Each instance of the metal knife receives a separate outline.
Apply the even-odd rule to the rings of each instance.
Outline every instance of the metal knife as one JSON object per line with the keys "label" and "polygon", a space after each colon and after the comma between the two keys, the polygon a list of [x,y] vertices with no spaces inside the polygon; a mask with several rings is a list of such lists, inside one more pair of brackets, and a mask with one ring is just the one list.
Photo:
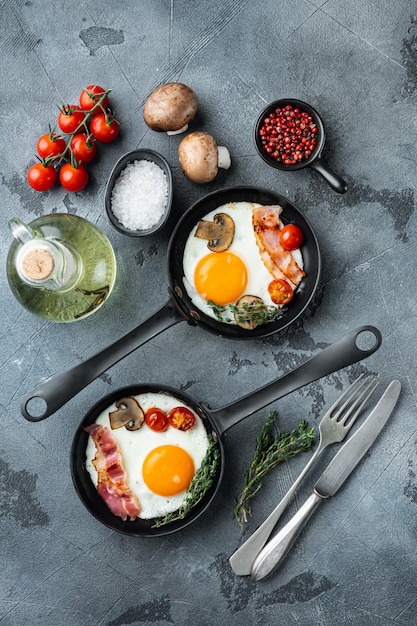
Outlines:
{"label": "metal knife", "polygon": [[335,494],[368,450],[388,420],[397,402],[401,389],[401,383],[397,380],[393,380],[389,385],[379,401],[368,417],[360,427],[341,448],[329,464],[315,485],[313,492],[304,504],[292,518],[265,546],[254,561],[251,572],[251,579],[257,581],[261,580],[270,574],[283,561],[298,535],[320,503],[329,497]]}

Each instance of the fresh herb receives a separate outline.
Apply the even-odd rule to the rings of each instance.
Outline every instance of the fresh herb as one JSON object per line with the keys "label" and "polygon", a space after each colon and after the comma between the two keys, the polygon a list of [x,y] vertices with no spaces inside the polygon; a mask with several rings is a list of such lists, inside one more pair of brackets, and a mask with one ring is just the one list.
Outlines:
{"label": "fresh herb", "polygon": [[186,492],[183,500],[178,510],[168,514],[156,520],[154,526],[156,528],[174,521],[183,519],[189,512],[193,508],[202,500],[207,492],[210,488],[217,473],[220,460],[220,451],[218,446],[212,435],[208,435],[209,446],[200,467],[195,474]]}
{"label": "fresh herb", "polygon": [[240,323],[249,321],[254,322],[259,325],[274,321],[283,315],[283,308],[261,303],[251,303],[253,304],[244,303],[239,307],[233,304],[225,305],[219,305],[209,299],[207,303],[211,308],[214,314],[219,321],[232,323],[233,319],[229,317],[224,317],[225,314],[232,313],[236,322]]}
{"label": "fresh herb", "polygon": [[261,487],[263,477],[273,468],[285,460],[311,448],[314,442],[314,427],[307,427],[306,420],[300,420],[298,428],[290,432],[283,433],[274,439],[272,432],[272,425],[277,412],[271,411],[263,428],[257,439],[254,456],[249,469],[245,472],[246,484],[239,498],[235,501],[234,516],[242,527],[252,513],[249,503]]}

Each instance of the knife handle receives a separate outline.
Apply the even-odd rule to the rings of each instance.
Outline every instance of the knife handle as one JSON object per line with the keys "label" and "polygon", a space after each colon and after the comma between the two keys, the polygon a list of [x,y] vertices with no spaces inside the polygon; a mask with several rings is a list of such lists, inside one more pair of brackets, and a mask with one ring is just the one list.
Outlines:
{"label": "knife handle", "polygon": [[255,581],[261,580],[270,574],[275,568],[279,566],[286,556],[301,531],[322,500],[324,499],[314,491],[297,512],[290,520],[265,546],[254,561],[251,572],[251,579]]}

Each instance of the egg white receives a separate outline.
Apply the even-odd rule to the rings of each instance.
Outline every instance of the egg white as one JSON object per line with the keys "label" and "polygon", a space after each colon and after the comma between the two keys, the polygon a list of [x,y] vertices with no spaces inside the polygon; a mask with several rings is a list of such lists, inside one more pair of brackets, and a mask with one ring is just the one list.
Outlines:
{"label": "egg white", "polygon": [[[223,212],[228,214],[233,219],[235,226],[234,238],[228,250],[240,258],[245,264],[248,275],[247,285],[242,295],[251,295],[260,297],[266,305],[277,306],[272,302],[268,290],[268,284],[275,278],[265,266],[261,258],[252,223],[252,209],[263,205],[258,203],[244,202],[230,202],[217,208],[200,219],[211,221],[217,213]],[[194,305],[210,317],[217,319],[212,309],[196,290],[194,280],[194,274],[198,262],[208,254],[217,254],[208,249],[206,240],[194,237],[198,224],[196,224],[189,236],[186,243],[183,256],[184,286]],[[299,267],[303,269],[303,261],[301,251],[296,249],[292,254]],[[226,313],[225,317],[231,323],[236,324],[232,316]]]}
{"label": "egg white", "polygon": [[[162,445],[176,445],[181,447],[192,457],[196,471],[200,467],[209,445],[207,433],[200,417],[193,411],[196,418],[196,423],[192,428],[186,431],[181,431],[170,426],[165,432],[155,432],[144,423],[141,428],[135,431],[129,431],[124,427],[111,431],[119,446],[130,489],[137,495],[142,508],[139,517],[145,519],[156,518],[177,510],[181,504],[184,497],[185,491],[175,495],[167,497],[158,495],[149,490],[142,477],[142,468],[144,459],[150,451]],[[134,396],[144,411],[150,408],[157,407],[166,413],[171,409],[178,406],[185,406],[192,411],[192,409],[177,398],[164,393],[145,393]],[[98,479],[97,472],[92,463],[96,453],[96,447],[94,441],[89,437],[86,452],[86,468],[90,475],[93,484],[97,487]],[[116,405],[112,404],[96,418],[96,423],[110,428],[109,413],[116,410]]]}

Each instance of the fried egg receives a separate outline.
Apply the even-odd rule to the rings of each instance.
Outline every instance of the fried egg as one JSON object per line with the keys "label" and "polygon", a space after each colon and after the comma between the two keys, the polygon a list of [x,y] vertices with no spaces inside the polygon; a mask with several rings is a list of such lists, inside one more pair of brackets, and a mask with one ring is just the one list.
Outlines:
{"label": "fried egg", "polygon": [[[261,298],[267,306],[276,306],[271,299],[268,290],[268,285],[274,278],[265,266],[261,258],[252,223],[252,209],[263,205],[249,202],[230,202],[215,209],[200,219],[211,221],[217,213],[226,213],[233,219],[235,227],[233,240],[229,248],[222,252],[211,252],[207,246],[207,240],[194,237],[198,224],[192,230],[186,242],[183,258],[183,280],[186,290],[194,305],[210,317],[217,319],[212,307],[206,303],[210,300],[221,306],[235,304],[241,296],[249,294]],[[302,253],[298,250],[293,252],[294,258],[300,268],[303,268]],[[233,316],[226,314],[227,321],[234,323]]]}
{"label": "fried egg", "polygon": [[[148,408],[157,407],[166,413],[178,405],[185,406],[192,411],[196,418],[195,426],[183,432],[171,426],[164,432],[153,431],[145,422],[138,430],[130,431],[123,427],[111,430],[113,436],[118,442],[124,467],[126,471],[129,489],[138,497],[141,507],[140,518],[147,519],[156,518],[177,510],[181,504],[187,489],[195,473],[199,468],[206,454],[209,444],[207,432],[201,419],[192,409],[177,398],[168,394],[150,392],[134,396],[146,414]],[[86,467],[93,483],[97,488],[98,480],[97,472],[93,465],[93,460],[96,454],[96,446],[90,436],[86,450]],[[109,413],[116,410],[116,405],[112,404],[96,418],[96,423],[111,429],[109,417]]]}

